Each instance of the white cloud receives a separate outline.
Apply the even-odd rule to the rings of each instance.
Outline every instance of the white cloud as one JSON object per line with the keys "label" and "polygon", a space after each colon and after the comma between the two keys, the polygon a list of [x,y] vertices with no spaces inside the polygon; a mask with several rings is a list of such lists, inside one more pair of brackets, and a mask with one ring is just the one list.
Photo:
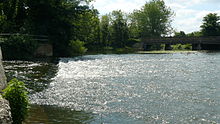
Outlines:
{"label": "white cloud", "polygon": [[95,8],[99,10],[100,14],[105,14],[113,11],[114,10],[123,10],[123,11],[128,13],[133,11],[134,9],[138,9],[145,4],[145,1],[143,0],[135,1],[134,3],[134,0],[110,0],[112,1],[108,0],[97,0],[93,2],[92,1],[92,6],[93,4]]}

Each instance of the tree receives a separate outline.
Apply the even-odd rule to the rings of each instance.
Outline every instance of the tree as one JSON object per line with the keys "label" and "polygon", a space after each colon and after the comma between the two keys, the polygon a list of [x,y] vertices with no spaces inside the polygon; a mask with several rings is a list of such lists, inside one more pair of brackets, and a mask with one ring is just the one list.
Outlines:
{"label": "tree", "polygon": [[120,10],[118,11],[113,11],[111,15],[112,19],[112,35],[113,45],[114,47],[118,47],[120,48],[125,47],[126,43],[128,39],[128,31],[127,20],[125,18],[125,14]]}
{"label": "tree", "polygon": [[135,11],[129,15],[128,18],[128,24],[129,38],[132,39],[139,39],[141,35],[139,25],[138,26],[137,12]]}
{"label": "tree", "polygon": [[203,20],[203,24],[199,27],[201,27],[202,34],[205,36],[215,36],[220,35],[220,16],[217,15],[217,13],[211,13],[207,15],[206,15]]}
{"label": "tree", "polygon": [[110,45],[110,39],[111,35],[110,28],[110,19],[108,15],[105,15],[101,17],[100,24],[100,30],[101,36],[100,34],[101,40],[102,45],[106,47]]}
{"label": "tree", "polygon": [[1,29],[1,32],[19,32],[24,24],[27,16],[27,5],[26,7],[27,1],[25,0],[5,0],[0,2],[0,21],[1,21],[0,25]]}
{"label": "tree", "polygon": [[186,35],[189,37],[201,37],[202,36],[202,32],[198,31],[193,32]]}
{"label": "tree", "polygon": [[89,10],[85,10],[83,13],[79,14],[79,17],[76,22],[75,20],[74,22],[76,26],[77,31],[76,32],[78,33],[75,33],[75,39],[80,40],[85,42],[86,47],[90,49],[94,49],[94,46],[98,46],[97,47],[101,46],[100,39],[100,21],[98,15],[98,11],[95,9],[87,9]]}
{"label": "tree", "polygon": [[173,36],[178,37],[185,37],[186,35],[184,31],[179,31],[181,32],[175,32],[175,35]]}
{"label": "tree", "polygon": [[174,15],[170,8],[166,6],[164,1],[162,0],[153,0],[151,1],[146,3],[141,9],[142,10],[137,11],[134,13],[136,18],[138,22],[138,27],[140,28],[140,32],[142,37],[159,37],[163,35],[167,35],[172,29],[171,24],[173,14]]}

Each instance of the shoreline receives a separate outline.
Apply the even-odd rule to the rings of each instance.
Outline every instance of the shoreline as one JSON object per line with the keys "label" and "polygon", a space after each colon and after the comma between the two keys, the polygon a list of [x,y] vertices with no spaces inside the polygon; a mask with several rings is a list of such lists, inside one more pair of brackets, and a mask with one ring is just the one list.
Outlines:
{"label": "shoreline", "polygon": [[203,52],[205,51],[178,51],[174,50],[171,50],[167,51],[138,51],[135,53],[140,54],[174,54],[178,53],[182,54],[186,53],[187,54],[194,53]]}
{"label": "shoreline", "polygon": [[187,50],[170,50],[166,51],[162,50],[163,51],[138,51],[135,53],[140,54],[187,54],[202,53],[209,53],[216,52],[220,52],[220,51],[216,51],[202,50],[197,51]]}

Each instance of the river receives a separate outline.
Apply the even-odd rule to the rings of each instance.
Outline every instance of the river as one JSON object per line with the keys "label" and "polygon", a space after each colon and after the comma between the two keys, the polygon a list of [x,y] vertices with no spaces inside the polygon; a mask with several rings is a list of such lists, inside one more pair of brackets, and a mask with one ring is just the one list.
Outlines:
{"label": "river", "polygon": [[5,61],[4,64],[8,78],[16,77],[25,82],[28,88],[31,105],[29,116],[25,122],[27,124],[102,124],[124,124],[167,123],[192,123],[196,124],[205,123],[220,123],[220,53],[216,52],[210,53],[205,53],[195,52],[197,53],[155,54],[140,54],[110,55],[88,55],[80,57],[70,58],[61,58],[57,64],[53,63],[22,61]]}

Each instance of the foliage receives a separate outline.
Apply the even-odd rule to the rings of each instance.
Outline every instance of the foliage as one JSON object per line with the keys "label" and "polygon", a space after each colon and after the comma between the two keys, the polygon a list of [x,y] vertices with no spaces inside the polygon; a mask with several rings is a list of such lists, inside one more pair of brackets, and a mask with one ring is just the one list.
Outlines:
{"label": "foliage", "polygon": [[70,49],[70,52],[72,56],[79,55],[80,55],[84,54],[87,50],[84,46],[84,42],[77,40],[75,41],[71,40],[69,45]]}
{"label": "foliage", "polygon": [[[140,10],[135,10],[132,14],[127,14],[119,10],[112,12],[99,18],[99,12],[88,4],[93,0],[39,0],[35,1],[31,0],[5,0],[0,2],[0,33],[18,33],[22,34],[45,35],[49,36],[49,42],[53,44],[54,56],[61,57],[66,57],[74,55],[78,53],[82,54],[87,47],[89,51],[102,50],[105,48],[121,48],[132,47],[133,44],[137,43],[136,39],[140,39],[144,37],[160,37],[170,33],[171,29],[170,24],[172,20],[173,13],[170,8],[166,6],[164,0],[152,0],[144,5]],[[17,59],[16,56],[31,56],[29,49],[33,48],[31,44],[29,48],[25,45],[21,46],[21,38],[13,38],[8,41],[16,41],[13,45],[9,44],[12,42],[5,42],[7,53],[11,50],[16,52],[16,54],[7,54],[8,58]],[[26,39],[24,43],[27,44]]]}
{"label": "foliage", "polygon": [[32,58],[34,56],[34,52],[36,49],[38,45],[39,44],[35,41],[30,39],[30,37],[23,35],[13,35],[11,36],[5,40],[2,44],[3,55],[5,59],[12,59],[10,58],[17,59],[21,59]]}
{"label": "foliage", "polygon": [[201,26],[202,32],[203,36],[216,36],[220,35],[220,16],[217,15],[217,13],[211,13],[207,15],[206,15],[203,20],[203,24]]}
{"label": "foliage", "polygon": [[138,20],[137,15],[138,15],[136,11],[132,12],[134,13],[129,14],[128,19],[128,23],[129,21],[128,26],[129,38],[133,39],[137,39],[141,37],[141,32],[138,24]]}
{"label": "foliage", "polygon": [[164,1],[162,0],[151,0],[151,1],[146,3],[140,10],[134,12],[134,16],[133,16],[137,21],[137,26],[139,29],[140,33],[142,37],[159,37],[163,35],[166,35],[172,31],[171,24],[173,13],[170,8],[166,6]]}
{"label": "foliage", "polygon": [[186,37],[186,35],[184,31],[179,31],[181,32],[175,32],[174,37]]}
{"label": "foliage", "polygon": [[9,83],[6,89],[3,90],[3,93],[4,91],[3,97],[9,101],[11,109],[12,116],[13,122],[13,124],[22,124],[22,120],[23,122],[27,114],[28,110],[28,100],[27,91],[24,83],[16,79],[12,79]]}
{"label": "foliage", "polygon": [[126,43],[128,39],[128,31],[127,20],[125,18],[125,14],[120,10],[118,11],[113,11],[111,15],[112,23],[112,38],[113,46],[115,47],[122,48],[126,46]]}
{"label": "foliage", "polygon": [[[69,56],[70,54],[68,48],[69,44],[71,40],[76,40],[81,38],[81,35],[77,35],[83,30],[84,31],[88,30],[82,26],[84,24],[78,22],[82,15],[86,15],[87,11],[91,10],[88,5],[91,0],[51,0],[40,0],[36,1],[30,0],[5,0],[0,2],[0,12],[1,10],[0,17],[0,33],[19,33],[23,34],[44,35],[48,35],[50,41],[53,45],[54,49],[54,56]],[[91,35],[91,32],[85,34]],[[88,16],[89,19],[93,17]],[[85,39],[83,35],[84,40]]]}
{"label": "foliage", "polygon": [[100,39],[100,22],[98,16],[98,11],[94,9],[90,10],[84,11],[84,13],[80,14],[79,17],[78,21],[74,24],[76,24],[78,28],[78,30],[74,37],[76,37],[73,39],[79,39],[80,41],[84,41],[86,47],[92,49],[96,46],[98,47],[101,46]]}
{"label": "foliage", "polygon": [[172,49],[175,50],[192,50],[192,45],[190,44],[183,44],[185,45],[181,44],[175,44],[177,45],[172,45]]}
{"label": "foliage", "polygon": [[111,40],[110,37],[111,39],[111,35],[110,26],[111,26],[110,23],[110,17],[107,15],[105,15],[101,17],[100,24],[100,39],[103,46],[106,47],[111,45]]}
{"label": "foliage", "polygon": [[202,32],[198,31],[194,32],[187,34],[188,37],[201,37],[202,36]]}

